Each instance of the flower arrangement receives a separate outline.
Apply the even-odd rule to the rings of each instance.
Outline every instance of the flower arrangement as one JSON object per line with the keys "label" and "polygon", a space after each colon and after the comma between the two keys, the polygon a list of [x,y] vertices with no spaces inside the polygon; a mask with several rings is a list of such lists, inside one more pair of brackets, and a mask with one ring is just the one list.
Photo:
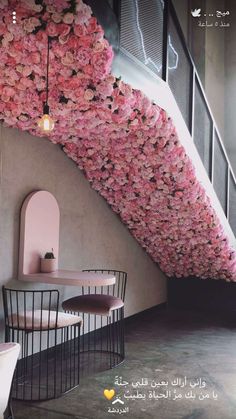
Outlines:
{"label": "flower arrangement", "polygon": [[230,280],[236,280],[236,262],[235,251],[231,248],[218,218],[203,188],[197,180],[193,165],[179,141],[173,123],[164,110],[154,104],[138,90],[134,89],[110,73],[113,54],[102,29],[92,15],[91,9],[80,0],[56,0],[23,0],[19,2],[13,1],[17,16],[17,26],[12,23],[8,10],[7,2],[1,2],[0,33],[0,90],[1,94],[0,109],[0,120],[4,125],[28,131],[34,135],[42,136],[36,124],[42,113],[42,104],[45,99],[45,77],[47,36],[51,37],[49,84],[49,106],[57,128],[47,136],[54,143],[61,144],[66,154],[76,162],[93,186],[106,200],[127,226],[137,240],[168,276],[184,277],[191,276]]}

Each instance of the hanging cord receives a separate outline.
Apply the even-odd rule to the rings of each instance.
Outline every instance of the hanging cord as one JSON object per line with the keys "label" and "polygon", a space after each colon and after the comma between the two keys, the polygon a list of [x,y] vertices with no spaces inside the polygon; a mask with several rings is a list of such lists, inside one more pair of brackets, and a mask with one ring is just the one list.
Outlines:
{"label": "hanging cord", "polygon": [[44,106],[44,114],[49,114],[48,98],[49,86],[49,61],[50,43],[50,38],[48,35],[47,57],[47,61],[46,78],[46,100]]}
{"label": "hanging cord", "polygon": [[49,73],[49,60],[50,44],[50,39],[48,35],[48,42],[47,57],[47,67],[46,82],[46,104],[48,104],[48,89]]}
{"label": "hanging cord", "polygon": [[[3,171],[3,127],[4,126],[0,125],[0,185],[2,185]],[[1,188],[0,190],[0,199],[1,197]]]}

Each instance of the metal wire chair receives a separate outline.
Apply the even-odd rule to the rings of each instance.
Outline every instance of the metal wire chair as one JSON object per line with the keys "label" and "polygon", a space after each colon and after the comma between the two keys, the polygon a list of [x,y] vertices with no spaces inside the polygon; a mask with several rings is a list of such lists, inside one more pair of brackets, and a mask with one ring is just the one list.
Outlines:
{"label": "metal wire chair", "polygon": [[57,397],[73,388],[79,384],[80,329],[81,321],[80,317],[58,311],[59,303],[59,290],[15,290],[2,287],[2,288],[5,320],[5,341],[19,342],[21,346],[20,356],[17,364],[15,376],[13,382],[12,394],[13,398],[21,400],[45,400]]}
{"label": "metal wire chair", "polygon": [[79,313],[82,317],[83,321],[83,325],[81,339],[81,352],[99,352],[108,355],[108,367],[111,368],[117,365],[123,361],[125,356],[124,341],[124,303],[127,279],[127,272],[108,269],[88,269],[83,272],[105,273],[115,275],[116,279],[116,284],[108,286],[82,287],[82,295],[71,298],[62,303],[63,309],[67,312]]}

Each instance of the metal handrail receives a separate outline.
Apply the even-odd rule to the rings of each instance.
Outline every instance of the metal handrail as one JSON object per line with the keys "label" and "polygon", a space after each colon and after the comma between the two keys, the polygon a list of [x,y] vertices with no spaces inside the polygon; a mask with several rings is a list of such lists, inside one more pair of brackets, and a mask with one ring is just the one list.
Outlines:
{"label": "metal handrail", "polygon": [[[168,53],[167,51],[168,47],[166,31],[168,32],[170,15],[171,16],[178,34],[180,41],[186,57],[190,63],[192,76],[191,82],[190,97],[191,101],[190,114],[189,129],[193,138],[194,130],[194,108],[195,86],[197,82],[198,87],[211,122],[211,141],[210,164],[211,170],[209,175],[211,182],[214,188],[214,149],[216,135],[220,145],[222,153],[227,165],[227,185],[225,186],[226,208],[224,208],[225,214],[229,221],[229,209],[230,201],[229,203],[230,187],[230,177],[231,175],[235,185],[236,185],[236,178],[227,153],[214,117],[212,112],[203,87],[192,56],[186,44],[185,38],[176,13],[172,0],[165,0],[163,28],[163,51],[164,49],[163,57],[166,57],[166,68],[168,72]],[[163,79],[168,82],[168,75],[164,75]]]}
{"label": "metal handrail", "polygon": [[[190,88],[189,102],[190,108],[187,125],[191,135],[194,139],[194,127],[195,87],[197,84],[204,105],[209,118],[211,133],[209,144],[209,171],[208,175],[214,188],[214,171],[215,147],[216,135],[222,152],[222,156],[226,163],[227,171],[225,189],[225,194],[226,206],[224,209],[227,219],[229,220],[229,207],[230,183],[231,177],[236,186],[236,177],[228,157],[227,153],[214,117],[212,112],[199,76],[194,61],[186,43],[185,38],[174,7],[172,0],[160,0],[163,5],[163,18],[162,41],[162,79],[169,84],[168,75],[168,45],[170,33],[169,29],[170,19],[171,18],[178,35],[184,54],[190,66],[190,75],[191,79],[189,88]],[[113,7],[116,14],[119,25],[120,23],[122,0],[113,0]],[[140,62],[148,71],[151,71],[146,65]]]}
{"label": "metal handrail", "polygon": [[[186,44],[185,38],[181,27],[174,7],[172,1],[173,0],[165,0],[165,2],[166,6],[174,19],[174,22],[179,35],[186,54],[194,70],[195,75],[199,84],[200,89],[209,114],[213,123],[213,125],[218,137],[222,148],[226,159],[231,171],[233,175],[234,182],[236,183],[236,178],[234,173],[230,162],[223,142],[220,135],[215,119],[212,112],[208,101],[199,75],[195,65],[194,61],[188,48]],[[164,20],[164,26],[168,27],[168,21],[166,24]],[[162,47],[167,48],[167,45]],[[168,18],[169,20],[169,16],[168,14]]]}

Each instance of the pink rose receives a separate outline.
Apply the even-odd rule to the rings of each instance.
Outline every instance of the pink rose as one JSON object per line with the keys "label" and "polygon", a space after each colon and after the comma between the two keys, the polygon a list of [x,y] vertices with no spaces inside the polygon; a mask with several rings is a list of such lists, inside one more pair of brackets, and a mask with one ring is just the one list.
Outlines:
{"label": "pink rose", "polygon": [[84,98],[86,101],[90,101],[94,98],[94,94],[93,90],[89,89],[87,89],[86,91],[85,89]]}
{"label": "pink rose", "polygon": [[96,89],[99,94],[104,97],[107,97],[112,95],[113,91],[113,84],[107,82],[107,80],[104,80],[104,81],[98,84]]}
{"label": "pink rose", "polygon": [[93,50],[97,53],[102,52],[104,49],[104,43],[100,42],[96,42],[93,47]]}
{"label": "pink rose", "polygon": [[63,22],[66,24],[71,25],[73,23],[74,19],[74,15],[71,13],[66,13],[63,17]]}
{"label": "pink rose", "polygon": [[89,76],[92,76],[94,70],[92,65],[85,65],[83,69],[84,73]]}
{"label": "pink rose", "polygon": [[87,29],[89,33],[91,33],[99,31],[100,26],[99,26],[96,18],[95,17],[91,17],[88,22],[87,25]]}
{"label": "pink rose", "polygon": [[2,91],[2,96],[6,98],[9,98],[15,95],[16,92],[14,88],[5,86]]}
{"label": "pink rose", "polygon": [[79,64],[81,64],[83,66],[88,65],[90,61],[91,55],[87,49],[82,47],[81,46],[77,52],[76,57],[76,58]]}
{"label": "pink rose", "polygon": [[62,15],[59,13],[53,13],[51,19],[52,17],[53,22],[57,24],[61,22],[62,20]]}
{"label": "pink rose", "polygon": [[24,77],[28,77],[32,72],[32,68],[28,66],[24,66],[22,73]]}
{"label": "pink rose", "polygon": [[74,25],[73,28],[74,33],[77,37],[81,37],[85,35],[86,35],[87,31],[86,32],[86,27],[83,25],[77,24],[79,25]]}
{"label": "pink rose", "polygon": [[71,35],[70,36],[68,40],[67,47],[68,48],[75,50],[77,50],[79,47],[79,42],[78,38],[74,35],[69,34]]}
{"label": "pink rose", "polygon": [[73,64],[74,60],[74,55],[69,51],[62,57],[61,61],[63,65],[70,66]]}
{"label": "pink rose", "polygon": [[57,25],[58,27],[58,32],[60,36],[65,36],[69,34],[71,29],[72,28],[68,25],[64,23]]}
{"label": "pink rose", "polygon": [[39,52],[35,52],[31,54],[31,59],[33,64],[39,64],[41,61],[41,56]]}
{"label": "pink rose", "polygon": [[82,48],[83,47],[90,49],[92,44],[93,44],[93,39],[91,35],[86,35],[79,38],[79,44]]}
{"label": "pink rose", "polygon": [[59,34],[59,25],[57,25],[53,22],[49,22],[46,27],[46,31],[47,35],[51,36],[52,37],[58,36]]}
{"label": "pink rose", "polygon": [[0,9],[3,9],[8,6],[8,0],[1,0],[0,5]]}
{"label": "pink rose", "polygon": [[91,8],[85,4],[81,2],[79,3],[77,3],[76,8],[77,14],[75,18],[76,25],[77,24],[83,24],[87,23],[87,22],[91,17]]}
{"label": "pink rose", "polygon": [[66,44],[68,42],[69,38],[69,34],[65,35],[60,35],[59,38],[59,43],[62,45]]}
{"label": "pink rose", "polygon": [[28,19],[25,19],[23,22],[23,27],[25,31],[29,33],[33,32],[33,31],[36,27],[41,25],[40,20],[38,18],[32,17]]}

